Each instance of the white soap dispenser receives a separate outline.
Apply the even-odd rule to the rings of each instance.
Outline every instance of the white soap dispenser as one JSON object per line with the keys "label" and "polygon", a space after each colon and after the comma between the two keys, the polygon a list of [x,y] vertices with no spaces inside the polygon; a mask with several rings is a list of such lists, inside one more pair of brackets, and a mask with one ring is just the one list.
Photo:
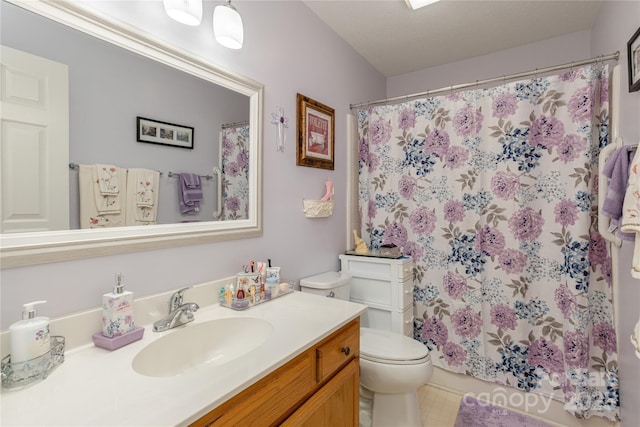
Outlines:
{"label": "white soap dispenser", "polygon": [[22,305],[24,309],[22,315],[23,320],[13,323],[9,328],[10,334],[11,358],[11,363],[20,363],[40,357],[50,351],[50,337],[49,318],[41,316],[36,318],[35,305],[45,303],[47,301],[36,301]]}
{"label": "white soap dispenser", "polygon": [[123,276],[121,273],[116,273],[116,284],[114,285],[113,292],[103,295],[103,329],[102,334],[106,337],[112,338],[126,334],[134,330],[133,305],[133,293],[129,291],[124,291],[124,286],[122,282]]}

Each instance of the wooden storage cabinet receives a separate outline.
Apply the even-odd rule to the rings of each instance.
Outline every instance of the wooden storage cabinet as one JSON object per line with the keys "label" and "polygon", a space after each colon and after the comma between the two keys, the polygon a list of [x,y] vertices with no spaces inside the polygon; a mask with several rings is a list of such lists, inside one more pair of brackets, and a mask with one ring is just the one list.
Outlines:
{"label": "wooden storage cabinet", "polygon": [[403,334],[407,336],[413,336],[413,269],[414,265],[411,259],[407,257],[396,259],[351,255],[339,255],[341,262],[341,270],[352,275],[350,300],[369,306],[367,311],[361,315],[362,326],[390,331]]}
{"label": "wooden storage cabinet", "polygon": [[357,427],[359,423],[359,319],[355,319],[331,335],[275,371],[213,410],[192,424],[192,426],[308,426],[329,425],[337,427]]}
{"label": "wooden storage cabinet", "polygon": [[283,427],[296,426],[312,427],[327,426],[358,426],[359,422],[358,417],[359,406],[351,403],[359,401],[359,365],[357,360],[353,360],[336,375],[323,387],[309,399],[282,424]]}

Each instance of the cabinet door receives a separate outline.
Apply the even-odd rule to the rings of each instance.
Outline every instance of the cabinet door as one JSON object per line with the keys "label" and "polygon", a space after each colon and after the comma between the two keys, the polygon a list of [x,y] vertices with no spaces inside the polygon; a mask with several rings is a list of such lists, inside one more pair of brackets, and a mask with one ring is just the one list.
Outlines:
{"label": "cabinet door", "polygon": [[320,389],[283,423],[282,426],[289,427],[307,426],[312,427],[322,426],[341,427],[357,427],[359,423],[359,368],[358,359],[354,359]]}
{"label": "cabinet door", "polygon": [[258,427],[275,425],[280,420],[307,396],[312,392],[315,385],[314,374],[315,367],[313,350],[309,350],[255,384],[193,423],[190,427],[233,426],[245,426]]}

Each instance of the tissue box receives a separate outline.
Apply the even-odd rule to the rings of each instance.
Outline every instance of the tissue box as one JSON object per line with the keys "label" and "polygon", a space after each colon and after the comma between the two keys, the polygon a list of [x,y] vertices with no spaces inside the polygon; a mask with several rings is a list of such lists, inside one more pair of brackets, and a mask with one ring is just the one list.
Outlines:
{"label": "tissue box", "polygon": [[380,246],[380,253],[382,256],[389,257],[398,257],[402,256],[400,248],[392,244],[388,244],[390,245],[384,245]]}

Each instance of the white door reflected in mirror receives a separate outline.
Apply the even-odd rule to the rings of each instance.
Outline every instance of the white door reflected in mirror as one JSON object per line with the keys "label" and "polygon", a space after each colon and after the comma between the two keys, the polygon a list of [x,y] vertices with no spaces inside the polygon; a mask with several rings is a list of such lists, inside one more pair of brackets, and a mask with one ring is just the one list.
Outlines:
{"label": "white door reflected in mirror", "polygon": [[2,192],[0,198],[1,213],[0,232],[4,233],[66,230],[69,226],[68,152],[69,120],[68,69],[66,65],[4,46],[0,46],[0,60],[2,67],[0,86],[3,92],[0,116],[2,122],[1,171]]}

